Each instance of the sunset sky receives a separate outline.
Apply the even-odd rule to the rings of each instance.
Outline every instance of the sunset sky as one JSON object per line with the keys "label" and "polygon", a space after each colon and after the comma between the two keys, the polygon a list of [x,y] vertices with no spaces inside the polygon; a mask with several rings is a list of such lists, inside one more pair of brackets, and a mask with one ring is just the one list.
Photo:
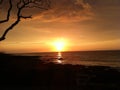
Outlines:
{"label": "sunset sky", "polygon": [[[51,8],[47,10],[43,11],[42,11],[38,9],[30,9],[26,11],[24,9],[23,14],[33,15],[33,19],[29,19],[23,20],[8,33],[6,38],[5,40],[0,42],[0,52],[43,52],[56,51],[53,44],[52,43],[56,41],[59,41],[59,39],[63,39],[66,44],[64,50],[65,51],[73,51],[94,50],[120,50],[120,0],[51,0]],[[15,15],[15,10],[13,10],[12,15],[11,21],[7,23],[3,24],[0,24],[0,36],[1,36],[7,26],[14,21]],[[3,19],[6,13],[7,7],[1,7],[0,5],[0,19]]]}

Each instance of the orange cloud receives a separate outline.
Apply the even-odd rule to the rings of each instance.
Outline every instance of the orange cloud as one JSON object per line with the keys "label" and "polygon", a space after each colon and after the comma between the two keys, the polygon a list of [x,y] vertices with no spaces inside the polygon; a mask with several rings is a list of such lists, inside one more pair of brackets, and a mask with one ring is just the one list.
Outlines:
{"label": "orange cloud", "polygon": [[92,19],[94,14],[93,14],[91,5],[89,3],[85,3],[84,0],[59,0],[61,1],[52,0],[51,3],[52,1],[51,7],[50,9],[41,13],[37,14],[34,18],[34,19],[38,19],[42,21],[49,22],[57,21],[58,22],[74,22],[86,20]]}

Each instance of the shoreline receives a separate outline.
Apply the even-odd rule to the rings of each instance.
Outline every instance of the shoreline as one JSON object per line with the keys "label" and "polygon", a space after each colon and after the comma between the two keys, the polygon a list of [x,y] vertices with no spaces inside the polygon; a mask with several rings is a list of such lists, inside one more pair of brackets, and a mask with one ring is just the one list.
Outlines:
{"label": "shoreline", "polygon": [[44,63],[43,61],[39,60],[37,56],[16,56],[10,55],[0,54],[1,58],[0,59],[0,66],[1,64],[0,73],[1,71],[0,84],[1,88],[7,88],[5,87],[12,88],[30,88],[46,90],[88,90],[111,90],[120,90],[120,72],[113,68],[106,66],[93,66],[77,65],[73,65],[67,64],[63,65],[51,63]]}

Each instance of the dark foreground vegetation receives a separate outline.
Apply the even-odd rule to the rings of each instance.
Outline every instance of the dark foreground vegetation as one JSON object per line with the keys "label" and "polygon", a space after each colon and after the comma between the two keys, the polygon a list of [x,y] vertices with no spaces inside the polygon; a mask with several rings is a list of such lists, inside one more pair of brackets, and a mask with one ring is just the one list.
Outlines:
{"label": "dark foreground vegetation", "polygon": [[50,63],[45,63],[37,58],[40,58],[37,56],[15,56],[7,54],[0,53],[0,90],[4,89],[7,90],[30,90],[120,90],[120,72],[113,68],[104,66],[92,66],[74,65],[62,65]]}

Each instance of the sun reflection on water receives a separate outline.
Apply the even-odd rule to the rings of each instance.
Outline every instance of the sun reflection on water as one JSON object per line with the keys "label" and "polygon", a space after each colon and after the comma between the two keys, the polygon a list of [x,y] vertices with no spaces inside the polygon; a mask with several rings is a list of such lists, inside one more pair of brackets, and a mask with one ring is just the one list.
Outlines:
{"label": "sun reflection on water", "polygon": [[58,52],[57,57],[57,63],[61,64],[62,62],[63,64],[63,60],[62,53],[61,52]]}
{"label": "sun reflection on water", "polygon": [[60,60],[56,60],[58,61],[56,62],[61,64],[63,62]]}

